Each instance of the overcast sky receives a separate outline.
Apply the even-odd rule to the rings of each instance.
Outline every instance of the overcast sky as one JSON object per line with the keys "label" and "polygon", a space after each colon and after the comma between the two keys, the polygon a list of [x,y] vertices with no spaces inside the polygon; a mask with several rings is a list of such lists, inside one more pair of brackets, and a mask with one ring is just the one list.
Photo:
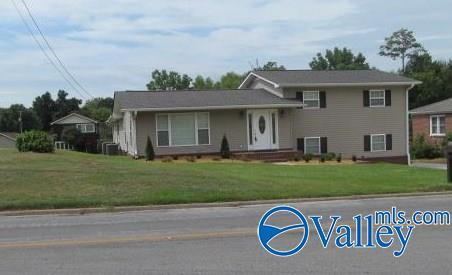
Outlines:
{"label": "overcast sky", "polygon": [[[152,70],[165,68],[174,70],[194,76],[198,74],[215,78],[228,71],[243,72],[250,69],[250,63],[257,59],[262,63],[268,60],[274,60],[290,69],[307,69],[309,62],[316,53],[335,46],[348,47],[355,51],[364,53],[371,65],[380,69],[394,71],[400,66],[399,62],[378,56],[378,48],[384,38],[402,27],[414,30],[417,37],[435,58],[445,59],[452,57],[452,15],[452,1],[399,0],[395,1],[340,0],[336,1],[314,0],[273,0],[203,1],[83,0],[66,1],[56,0],[25,0],[49,41],[68,68],[85,88],[95,96],[112,96],[115,90],[144,89]],[[21,103],[29,106],[35,97],[46,91],[54,93],[59,89],[65,89],[72,96],[80,97],[59,75],[47,60],[27,31],[10,0],[0,1],[0,106],[8,106],[13,103]],[[19,0],[14,0],[25,16],[26,12]]]}

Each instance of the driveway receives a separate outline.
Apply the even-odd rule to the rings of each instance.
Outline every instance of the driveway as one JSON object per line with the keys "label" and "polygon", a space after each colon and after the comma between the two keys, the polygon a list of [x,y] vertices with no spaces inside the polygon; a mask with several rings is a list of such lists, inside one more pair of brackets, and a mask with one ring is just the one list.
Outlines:
{"label": "driveway", "polygon": [[433,163],[417,162],[415,162],[411,165],[415,167],[426,168],[436,169],[447,170],[447,164]]}
{"label": "driveway", "polygon": [[[325,250],[321,246],[315,235],[300,254],[287,258],[281,258],[269,255],[259,244],[256,233],[256,228],[260,218],[273,205],[253,205],[251,206],[161,210],[118,213],[102,213],[83,215],[57,215],[0,217],[0,260],[1,274],[208,274],[359,274],[363,273],[410,274],[422,273],[435,274],[450,274],[452,259],[452,231],[450,226],[432,226],[418,227],[402,258],[393,258],[391,249],[341,249],[331,246]],[[372,213],[376,210],[386,210],[393,206],[411,213],[415,210],[452,210],[452,195],[447,195],[431,196],[293,203],[289,204],[299,209],[306,215],[342,215],[344,221],[352,221],[353,215]]]}

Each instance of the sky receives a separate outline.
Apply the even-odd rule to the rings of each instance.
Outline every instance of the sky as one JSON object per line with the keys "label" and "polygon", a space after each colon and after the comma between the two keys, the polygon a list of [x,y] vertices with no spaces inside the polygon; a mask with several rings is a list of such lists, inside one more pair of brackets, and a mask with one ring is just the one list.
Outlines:
{"label": "sky", "polygon": [[[387,36],[403,27],[414,31],[419,42],[437,59],[452,59],[452,15],[452,0],[438,0],[431,1],[419,0],[374,1],[364,0],[230,0],[226,1],[212,0],[187,1],[179,0],[166,1],[140,0],[75,0],[71,1],[51,0],[25,0],[47,39],[67,68],[88,92],[96,97],[112,97],[115,90],[144,90],[153,69],[166,69],[188,74],[193,77],[199,74],[217,79],[227,71],[246,72],[257,59],[261,65],[269,60],[276,61],[289,69],[309,69],[309,63],[316,53],[335,46],[347,47],[366,56],[370,65],[386,71],[396,71],[401,63],[378,55],[379,47]],[[82,98],[54,69],[41,51],[21,20],[12,3],[15,1],[23,15],[28,16],[20,0],[2,0],[0,4],[0,107],[5,107],[17,102],[30,107],[35,97],[47,91],[55,95],[60,88],[66,90],[70,96]],[[31,27],[32,22],[26,17]]]}

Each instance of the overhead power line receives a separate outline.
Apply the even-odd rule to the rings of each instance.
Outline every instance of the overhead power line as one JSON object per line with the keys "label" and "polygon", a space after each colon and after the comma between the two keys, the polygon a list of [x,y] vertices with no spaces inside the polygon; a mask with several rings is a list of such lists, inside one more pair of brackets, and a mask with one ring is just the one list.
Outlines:
{"label": "overhead power line", "polygon": [[22,14],[19,8],[16,4],[14,0],[11,0],[11,1],[15,8],[21,20],[32,37],[35,42],[38,46],[49,62],[65,81],[84,99],[86,99],[86,97],[81,93],[77,87],[75,87],[73,83],[66,77],[64,73],[57,65],[48,54],[44,48],[41,43],[37,38],[26,20]]}

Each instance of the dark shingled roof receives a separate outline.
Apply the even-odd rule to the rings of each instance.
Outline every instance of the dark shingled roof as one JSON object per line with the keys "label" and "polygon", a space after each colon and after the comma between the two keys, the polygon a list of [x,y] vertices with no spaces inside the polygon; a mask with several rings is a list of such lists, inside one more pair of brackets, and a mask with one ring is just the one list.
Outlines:
{"label": "dark shingled roof", "polygon": [[452,113],[452,98],[451,98],[431,104],[416,108],[411,110],[410,113],[413,114],[425,114],[446,113]]}
{"label": "dark shingled roof", "polygon": [[120,110],[129,109],[168,109],[177,108],[181,109],[185,108],[189,109],[193,109],[197,108],[202,109],[221,109],[230,106],[242,106],[246,109],[246,106],[258,106],[293,107],[298,107],[302,105],[299,101],[281,98],[261,89],[242,89],[238,90],[191,90],[169,91],[133,91],[115,92],[115,103]]}
{"label": "dark shingled roof", "polygon": [[254,73],[268,80],[277,84],[282,87],[287,86],[298,86],[306,84],[309,85],[316,84],[314,85],[329,84],[350,84],[373,83],[389,83],[402,84],[419,83],[418,81],[399,75],[376,70],[286,70],[276,71],[254,71]]}

